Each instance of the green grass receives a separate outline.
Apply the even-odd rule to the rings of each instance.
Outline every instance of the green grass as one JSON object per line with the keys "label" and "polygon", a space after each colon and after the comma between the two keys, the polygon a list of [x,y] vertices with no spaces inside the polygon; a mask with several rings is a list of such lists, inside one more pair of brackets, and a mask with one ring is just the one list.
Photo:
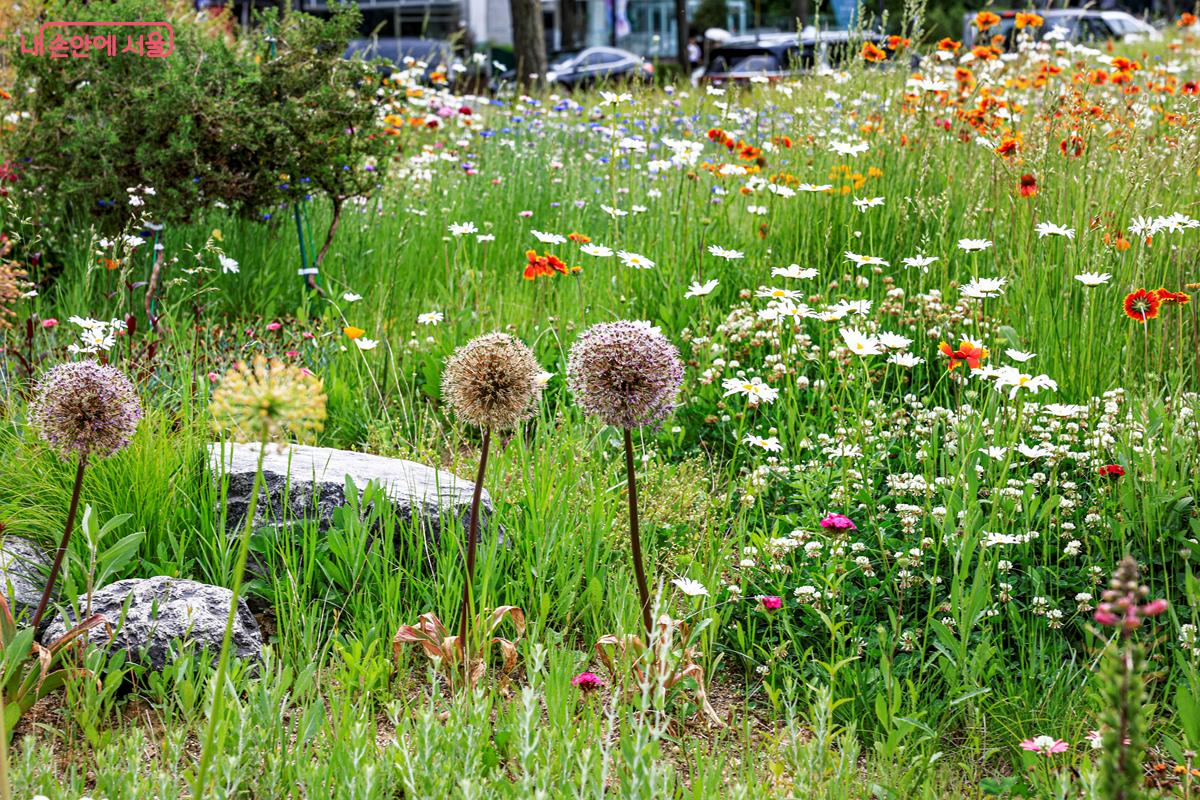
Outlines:
{"label": "green grass", "polygon": [[[1197,283],[1196,230],[1157,233],[1149,244],[1127,231],[1134,215],[1197,214],[1196,98],[1066,82],[1069,74],[1000,95],[1021,106],[1019,155],[1007,161],[979,144],[960,112],[979,107],[978,89],[954,106],[902,102],[907,73],[855,70],[715,96],[698,89],[646,89],[614,108],[592,94],[507,101],[473,115],[495,136],[453,130],[404,130],[395,174],[346,215],[322,271],[325,299],[303,288],[288,209],[261,223],[217,211],[165,231],[168,266],[159,332],[150,332],[137,288],[150,257],[140,250],[113,271],[97,268],[88,220],[77,220],[45,241],[65,270],[15,310],[60,324],[34,333],[42,368],[65,358],[79,331],[68,317],[137,317],[137,331],[108,354],[138,380],[149,411],[131,448],[89,470],[83,496],[101,520],[131,513],[121,532],[145,531],[138,554],[116,577],[172,574],[227,585],[233,557],[205,463],[209,377],[258,352],[303,363],[324,380],[330,418],[319,443],[420,460],[473,476],[480,440],[440,403],[441,361],[457,346],[490,329],[508,330],[529,343],[551,377],[537,417],[493,448],[487,480],[508,538],[482,547],[474,591],[484,606],[519,605],[530,621],[513,681],[488,677],[477,692],[451,692],[413,647],[392,658],[391,636],[427,610],[453,621],[462,589],[460,538],[443,535],[429,568],[415,555],[422,536],[380,506],[347,509],[325,534],[309,519],[252,543],[272,570],[250,586],[275,628],[267,662],[237,668],[226,687],[224,750],[215,765],[220,796],[271,797],[980,797],[984,780],[1023,773],[1035,763],[1018,743],[1043,732],[1072,743],[1053,776],[1034,771],[1038,796],[1096,796],[1086,734],[1098,726],[1093,671],[1106,640],[1089,613],[1120,556],[1135,554],[1154,595],[1169,598],[1172,609],[1149,626],[1152,759],[1173,765],[1194,742],[1174,698],[1200,687],[1200,654],[1178,644],[1182,625],[1197,625],[1200,446],[1197,302],[1168,306],[1145,326],[1121,312],[1128,291]],[[647,688],[628,702],[612,691],[586,698],[570,682],[580,670],[601,671],[591,648],[601,635],[637,631],[619,433],[583,416],[564,382],[566,351],[583,326],[616,318],[650,319],[680,346],[688,368],[679,408],[661,429],[637,433],[645,529],[663,612],[701,624],[697,653],[730,726],[720,729]],[[12,760],[16,796],[183,797],[214,688],[206,658],[186,654],[161,674],[91,655],[101,685],[83,679],[17,730]],[[52,542],[61,530],[73,472],[40,445],[24,420],[28,379],[12,360],[0,363],[0,521],[8,531]],[[1037,352],[1021,369],[1053,378],[1058,390],[1008,396],[962,365],[950,374],[937,343],[982,340],[992,365],[1015,365],[1006,348]],[[757,147],[786,134],[795,145],[764,152],[762,174],[835,188],[788,198],[701,167],[743,162],[704,136],[714,126]],[[793,288],[815,310],[842,300],[872,302],[865,315],[783,324],[759,319],[758,286]],[[904,334],[924,363],[908,368],[846,352],[839,326]],[[691,140],[703,151],[694,165],[651,173],[645,165],[664,150],[614,158],[616,142],[628,135]],[[536,241],[529,230],[581,234],[657,262],[646,271]],[[526,248],[555,252],[581,273],[529,282],[521,279]],[[753,408],[720,385],[741,371],[779,388],[779,400]],[[964,301],[958,287],[987,276],[1008,280],[1000,297]],[[1177,82],[1195,78],[1196,42],[1154,52],[1184,65]],[[858,529],[841,538],[817,524],[829,511],[850,515]],[[428,163],[429,179],[405,173],[423,146],[452,157]],[[495,241],[450,237],[447,225],[468,220]],[[773,278],[770,269],[794,264],[818,270],[814,279]],[[742,441],[747,433],[778,437],[783,451],[772,455]],[[863,140],[871,149],[851,159],[833,152],[828,142]],[[702,582],[708,597],[685,597],[670,581],[681,576]],[[1035,236],[1037,221],[1074,228],[1074,239]],[[361,352],[341,330],[359,326],[379,347]],[[1090,289],[1073,278],[1083,271],[1111,273],[1108,284]],[[708,297],[684,298],[689,282],[719,279]],[[1058,143],[1073,134],[1087,143],[1079,158],[1064,156]],[[212,246],[240,262],[240,273],[221,275]],[[998,142],[1010,125],[989,114],[981,131]],[[891,266],[851,265],[845,251],[885,258]],[[992,83],[1038,69],[1025,55]],[[1165,79],[1151,54],[1134,82]],[[901,264],[918,253],[939,257],[926,271]],[[1016,193],[1023,173],[1037,175],[1036,197]],[[995,242],[977,254],[957,249],[964,237]],[[1034,459],[1013,448],[1041,443],[1057,451]],[[1066,417],[1047,412],[1044,402],[1087,407]],[[763,612],[758,595],[782,596],[783,611]],[[738,261],[710,255],[709,244],[743,251]],[[858,211],[854,198],[885,197],[884,206]],[[1127,470],[1115,481],[1095,472],[1108,462]],[[328,211],[316,200],[309,210],[319,232]],[[431,310],[446,315],[435,327],[416,322]],[[18,326],[0,344],[25,347]],[[615,219],[601,205],[633,212]]]}

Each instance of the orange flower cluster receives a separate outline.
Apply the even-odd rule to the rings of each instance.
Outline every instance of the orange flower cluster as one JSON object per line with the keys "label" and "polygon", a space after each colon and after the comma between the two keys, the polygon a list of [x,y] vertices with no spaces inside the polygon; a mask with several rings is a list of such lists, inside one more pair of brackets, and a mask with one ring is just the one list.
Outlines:
{"label": "orange flower cluster", "polygon": [[1126,296],[1123,302],[1124,313],[1131,319],[1144,323],[1149,320],[1157,318],[1163,306],[1168,304],[1185,305],[1191,301],[1190,295],[1185,292],[1174,292],[1165,288],[1148,290],[1144,288],[1139,288]]}
{"label": "orange flower cluster", "polygon": [[567,274],[580,271],[580,268],[569,268],[565,263],[555,256],[548,253],[540,255],[534,250],[527,250],[526,254],[527,262],[523,275],[526,280],[533,280],[540,277],[552,277],[556,274]]}
{"label": "orange flower cluster", "polygon": [[731,154],[736,154],[739,159],[758,163],[760,167],[765,161],[761,155],[761,148],[755,147],[740,139],[735,140],[720,128],[712,128],[707,133],[707,138],[711,141],[725,146]]}

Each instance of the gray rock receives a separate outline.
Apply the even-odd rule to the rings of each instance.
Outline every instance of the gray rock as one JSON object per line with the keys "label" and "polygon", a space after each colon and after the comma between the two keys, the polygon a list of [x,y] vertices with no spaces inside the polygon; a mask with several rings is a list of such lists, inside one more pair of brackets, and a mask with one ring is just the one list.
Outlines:
{"label": "gray rock", "polygon": [[[93,630],[89,635],[90,641],[108,650],[125,650],[131,658],[160,671],[174,656],[175,642],[190,643],[200,650],[207,650],[215,661],[221,647],[232,595],[229,589],[188,580],[159,576],[146,579],[129,579],[110,584],[92,593],[91,611],[102,615],[114,631],[112,638],[106,642],[103,628]],[[261,658],[262,640],[257,622],[243,601],[239,601],[231,638],[232,652],[244,660]],[[41,641],[47,645],[67,631],[67,619],[61,615],[48,626]],[[80,598],[79,605],[83,610],[85,598]]]}
{"label": "gray rock", "polygon": [[[349,474],[360,493],[372,480],[382,487],[401,520],[418,522],[435,543],[443,528],[467,524],[474,484],[448,472],[410,461],[336,449],[297,445],[278,448],[269,444],[263,462],[265,497],[260,497],[254,519],[255,527],[317,516],[321,530],[329,528],[334,510],[345,505],[345,478]],[[227,529],[236,530],[243,526],[254,484],[260,447],[256,444],[216,443],[209,447],[210,467],[215,477],[228,476]],[[493,507],[486,488],[481,498],[480,531],[485,532]]]}
{"label": "gray rock", "polygon": [[52,563],[52,557],[43,548],[29,540],[16,536],[6,536],[0,546],[0,591],[3,591],[15,619],[31,616],[39,603]]}

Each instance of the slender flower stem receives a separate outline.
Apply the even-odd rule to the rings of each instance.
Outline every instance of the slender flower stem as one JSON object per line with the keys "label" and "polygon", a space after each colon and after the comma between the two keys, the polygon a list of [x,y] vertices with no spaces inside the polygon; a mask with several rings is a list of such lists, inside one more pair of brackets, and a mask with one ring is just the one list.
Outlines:
{"label": "slender flower stem", "polygon": [[459,621],[459,641],[464,650],[464,662],[469,672],[468,620],[471,615],[472,591],[479,525],[479,514],[483,485],[489,452],[491,429],[484,427],[480,460],[472,500],[468,525],[468,538],[463,593]]}
{"label": "slender flower stem", "polygon": [[67,549],[77,513],[84,473],[86,465],[86,455],[79,456],[73,490],[64,531],[45,587],[31,622],[31,626],[36,630],[39,626],[49,603]]}
{"label": "slender flower stem", "polygon": [[244,527],[240,536],[231,589],[231,599],[214,684],[214,696],[200,760],[197,770],[193,792],[196,797],[207,797],[207,772],[214,756],[214,741],[224,707],[225,691],[225,679],[228,666],[233,624],[237,613],[240,590],[248,555],[248,544],[257,508],[258,496],[263,487],[263,465],[267,444],[265,436],[260,446],[253,489],[248,505]]}
{"label": "slender flower stem", "polygon": [[624,437],[625,455],[627,475],[631,546],[634,570],[641,603],[641,617],[648,637],[652,631],[650,599],[646,576],[644,571],[639,530],[637,497],[632,438],[630,428],[624,428]]}

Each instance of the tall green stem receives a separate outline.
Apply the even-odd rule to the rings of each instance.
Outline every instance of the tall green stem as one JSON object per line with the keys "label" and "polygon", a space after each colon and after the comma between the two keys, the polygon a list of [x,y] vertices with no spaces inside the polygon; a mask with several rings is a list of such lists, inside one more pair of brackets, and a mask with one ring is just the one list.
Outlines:
{"label": "tall green stem", "polygon": [[228,666],[233,626],[238,607],[240,590],[248,554],[248,544],[256,512],[258,497],[263,485],[263,465],[267,444],[265,438],[260,445],[253,488],[248,507],[244,526],[240,536],[231,589],[231,599],[214,684],[214,696],[202,751],[193,788],[194,796],[207,797],[207,772],[214,756],[214,741],[223,711],[225,696],[225,679]]}
{"label": "tall green stem", "polygon": [[644,627],[648,637],[652,632],[650,597],[643,563],[639,529],[635,471],[631,430],[627,428],[624,431],[624,442],[628,489],[631,547],[634,570],[641,603],[641,614]]}
{"label": "tall green stem", "polygon": [[31,626],[36,630],[39,626],[50,600],[67,549],[77,513],[84,473],[86,465],[86,456],[81,454],[79,457],[73,490],[64,531],[45,587],[31,622]]}
{"label": "tall green stem", "polygon": [[463,593],[459,621],[459,641],[464,650],[464,663],[469,671],[468,620],[471,616],[472,591],[479,525],[479,514],[483,485],[488,458],[491,432],[490,428],[484,428],[480,460],[474,488],[468,525],[468,536]]}

